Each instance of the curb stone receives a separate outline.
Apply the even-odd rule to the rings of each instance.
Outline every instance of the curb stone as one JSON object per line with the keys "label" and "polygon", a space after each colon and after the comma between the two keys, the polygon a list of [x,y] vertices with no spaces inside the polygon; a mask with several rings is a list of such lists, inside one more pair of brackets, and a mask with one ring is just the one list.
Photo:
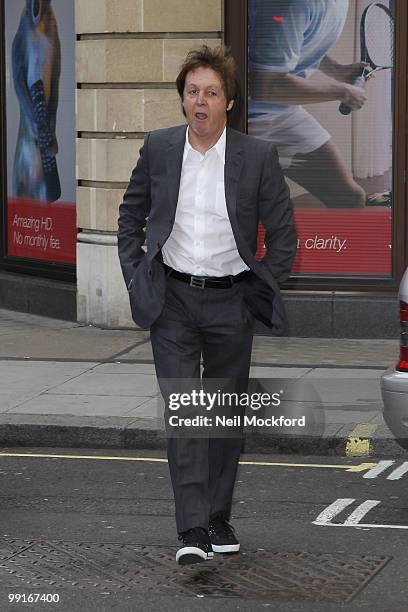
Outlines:
{"label": "curb stone", "polygon": [[[0,446],[5,447],[42,447],[151,450],[166,450],[166,437],[162,422],[159,418],[109,417],[75,417],[68,415],[24,415],[7,413],[0,416]],[[401,457],[406,456],[407,452],[399,445],[385,426],[380,426],[368,441],[368,454],[351,455],[346,452],[349,436],[357,424],[343,425],[331,424],[323,436],[298,436],[276,433],[270,435],[254,429],[246,431],[244,449],[246,453],[320,455],[346,457],[346,456]]]}

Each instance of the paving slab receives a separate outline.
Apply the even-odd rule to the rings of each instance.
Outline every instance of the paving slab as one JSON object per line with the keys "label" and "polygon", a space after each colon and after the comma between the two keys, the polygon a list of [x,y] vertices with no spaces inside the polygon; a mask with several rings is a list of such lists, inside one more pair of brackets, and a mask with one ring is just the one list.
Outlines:
{"label": "paving slab", "polygon": [[371,404],[381,405],[381,393],[379,380],[375,381],[358,379],[338,379],[324,380],[316,378],[317,379],[309,379],[313,387],[324,405],[338,405],[336,406],[351,405],[358,409],[359,405],[364,407]]}
{"label": "paving slab", "polygon": [[149,333],[141,330],[107,330],[81,324],[50,319],[33,315],[0,310],[0,358],[60,359],[89,360],[104,360],[128,350],[141,342],[147,342],[149,338]]}
{"label": "paving slab", "polygon": [[49,359],[99,360],[110,359],[135,345],[141,341],[147,341],[147,336],[142,338],[138,335],[128,332],[96,330],[92,328],[77,327],[66,330],[31,330],[28,338],[25,330],[1,336],[0,358],[12,357],[16,358]]}
{"label": "paving slab", "polygon": [[114,362],[106,363],[99,363],[95,369],[98,373],[102,373],[107,375],[112,374],[127,374],[131,375],[140,374],[148,374],[155,375],[155,369],[154,364],[146,363],[139,363],[135,362],[131,363],[123,363],[119,360]]}
{"label": "paving slab", "polygon": [[250,376],[254,378],[273,379],[288,378],[299,379],[307,375],[309,368],[289,367],[285,367],[255,366],[251,366],[250,371]]}
{"label": "paving slab", "polygon": [[356,422],[361,423],[369,423],[373,421],[378,415],[377,411],[370,410],[364,411],[352,409],[353,408],[342,410],[325,408],[324,413],[324,417],[326,424],[333,424],[340,425],[354,423]]}
{"label": "paving slab", "polygon": [[147,361],[153,363],[153,355],[152,348],[150,342],[146,342],[146,343],[133,348],[132,348],[121,356],[122,361],[126,360],[135,361]]}
{"label": "paving slab", "polygon": [[119,396],[129,396],[133,397],[144,396],[155,396],[158,392],[158,385],[156,376],[153,374],[138,373],[140,374],[116,373],[110,375],[101,373],[97,370],[93,370],[57,386],[55,391],[59,394],[66,394],[74,396],[81,395],[94,395],[118,397]]}
{"label": "paving slab", "polygon": [[59,329],[67,329],[78,326],[78,323],[57,319],[26,313],[4,309],[0,309],[0,335],[3,328],[6,332],[13,328],[20,326],[25,328],[30,327],[39,328],[39,327]]}
{"label": "paving slab", "polygon": [[68,381],[76,380],[79,375],[93,367],[94,363],[83,363],[79,364],[70,362],[66,364],[58,363],[51,364],[47,362],[36,363],[34,367],[29,367],[28,361],[18,362],[0,362],[0,383],[1,387],[0,398],[0,412],[4,412],[10,410],[15,409],[22,404]]}
{"label": "paving slab", "polygon": [[157,395],[156,397],[147,399],[143,402],[123,415],[129,417],[144,418],[158,418],[162,419],[164,412],[164,403],[161,396]]}
{"label": "paving slab", "polygon": [[382,373],[387,368],[381,369],[368,369],[350,368],[352,367],[335,369],[333,368],[315,367],[309,369],[304,378],[313,379],[328,379],[332,380],[337,379],[349,380],[353,379],[372,380],[376,381],[380,379]]}
{"label": "paving slab", "polygon": [[399,351],[399,340],[393,340],[349,339],[295,338],[289,337],[279,338],[267,336],[255,336],[253,345],[252,362],[259,364],[266,363],[283,364],[293,366],[306,364],[311,367],[323,365],[361,367],[368,367],[385,368],[396,362]]}
{"label": "paving slab", "polygon": [[41,371],[53,374],[55,372],[61,372],[71,376],[78,375],[99,365],[98,362],[90,361],[80,361],[76,362],[71,360],[65,361],[35,360],[29,359],[18,359],[9,360],[0,358],[0,378],[3,387],[7,379],[9,382],[13,376],[20,376],[25,378],[29,375],[34,377],[41,376]]}
{"label": "paving slab", "polygon": [[147,397],[119,397],[87,395],[76,395],[74,401],[71,395],[49,394],[45,393],[28,400],[10,409],[16,414],[53,414],[71,416],[114,416],[121,417],[133,413],[137,407],[146,403],[151,398]]}

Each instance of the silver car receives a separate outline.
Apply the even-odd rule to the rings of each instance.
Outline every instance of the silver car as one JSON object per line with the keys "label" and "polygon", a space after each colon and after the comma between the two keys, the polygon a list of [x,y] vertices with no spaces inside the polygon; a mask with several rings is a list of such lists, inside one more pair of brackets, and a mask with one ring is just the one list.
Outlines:
{"label": "silver car", "polygon": [[399,292],[401,337],[400,352],[399,360],[395,367],[388,370],[384,373],[381,379],[381,389],[383,401],[383,413],[385,421],[401,446],[408,450],[408,268],[402,279]]}

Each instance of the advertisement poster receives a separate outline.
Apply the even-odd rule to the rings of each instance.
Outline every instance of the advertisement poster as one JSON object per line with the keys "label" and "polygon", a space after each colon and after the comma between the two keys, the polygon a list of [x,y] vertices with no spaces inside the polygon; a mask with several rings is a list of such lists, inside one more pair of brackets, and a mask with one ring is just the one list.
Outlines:
{"label": "advertisement poster", "polygon": [[[298,250],[293,272],[304,274],[324,274],[389,276],[391,272],[392,241],[392,127],[394,36],[393,1],[375,3],[363,0],[248,0],[249,33],[248,63],[249,67],[248,133],[271,141],[277,148],[281,165],[290,188],[294,206],[298,241]],[[259,239],[258,258],[262,257],[262,227]]]}
{"label": "advertisement poster", "polygon": [[7,224],[8,230],[7,255],[56,263],[75,264],[76,230],[75,189],[75,51],[74,2],[63,0],[14,0],[5,3],[6,59],[7,184]]}

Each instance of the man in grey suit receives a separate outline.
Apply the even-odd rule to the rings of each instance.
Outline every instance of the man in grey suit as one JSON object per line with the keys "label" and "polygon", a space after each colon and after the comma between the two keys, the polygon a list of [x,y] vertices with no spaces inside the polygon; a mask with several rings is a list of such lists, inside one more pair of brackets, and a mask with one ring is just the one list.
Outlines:
{"label": "man in grey suit", "polygon": [[[238,552],[240,545],[229,522],[234,484],[242,442],[241,432],[221,437],[206,435],[179,435],[170,430],[168,400],[175,381],[180,381],[180,389],[215,380],[228,381],[228,390],[243,391],[248,383],[253,333],[254,318],[259,319],[277,334],[285,333],[286,322],[278,285],[288,277],[296,250],[296,240],[288,190],[279,165],[276,150],[270,143],[249,137],[226,126],[237,94],[236,66],[232,57],[224,48],[211,49],[204,46],[188,54],[176,82],[188,125],[153,131],[147,135],[120,209],[118,239],[119,256],[125,281],[128,288],[133,319],[142,328],[150,328],[156,372],[166,404],[165,417],[168,434],[168,459],[175,500],[177,529],[183,544],[175,557],[179,564],[194,563],[212,558],[214,552]],[[262,261],[255,259],[259,221],[264,224],[266,253]],[[242,409],[236,405],[237,415]]]}

